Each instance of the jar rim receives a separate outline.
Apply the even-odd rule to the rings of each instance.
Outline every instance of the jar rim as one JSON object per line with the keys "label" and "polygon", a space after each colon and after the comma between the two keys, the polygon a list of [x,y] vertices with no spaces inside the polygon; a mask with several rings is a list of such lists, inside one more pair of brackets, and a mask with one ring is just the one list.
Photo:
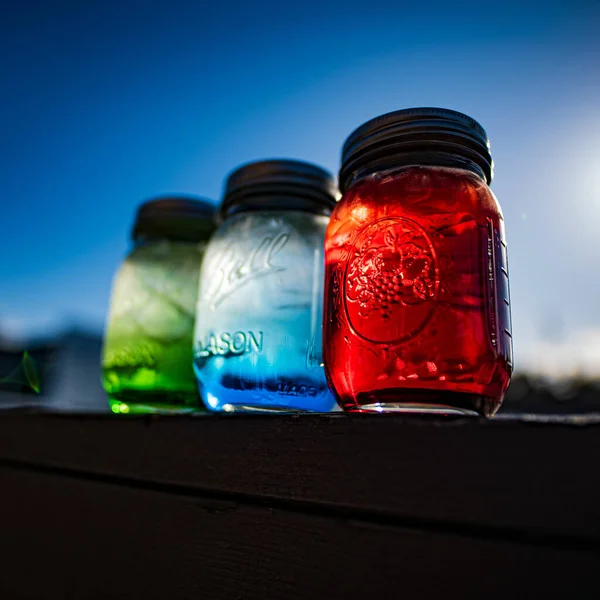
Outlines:
{"label": "jar rim", "polygon": [[160,238],[172,240],[191,241],[201,241],[209,237],[217,226],[215,206],[209,199],[187,195],[169,195],[151,199],[141,204],[138,208],[134,225],[132,230],[131,237],[134,243],[144,238]]}
{"label": "jar rim", "polygon": [[220,210],[221,217],[225,217],[238,212],[252,210],[277,209],[300,210],[329,215],[336,202],[337,192],[334,177],[330,172],[314,164],[294,159],[268,159],[247,163],[233,170],[226,179],[225,188]]}
{"label": "jar rim", "polygon": [[360,126],[350,134],[343,145],[341,165],[339,176],[340,189],[343,193],[358,172],[368,170],[372,172],[380,170],[382,164],[394,162],[394,166],[415,163],[416,154],[424,164],[436,165],[436,160],[445,158],[440,166],[444,166],[451,162],[453,156],[463,160],[474,171],[483,176],[488,184],[493,179],[493,164],[488,136],[485,130],[477,121],[465,114],[449,109],[429,107],[420,107],[391,112],[370,120]]}

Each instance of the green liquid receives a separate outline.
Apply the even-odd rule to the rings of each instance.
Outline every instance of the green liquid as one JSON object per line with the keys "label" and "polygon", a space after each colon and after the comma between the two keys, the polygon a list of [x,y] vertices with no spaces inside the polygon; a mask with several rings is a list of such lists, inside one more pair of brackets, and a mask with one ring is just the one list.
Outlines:
{"label": "green liquid", "polygon": [[103,384],[108,396],[112,412],[118,414],[178,413],[205,411],[198,393],[192,362],[192,343],[199,270],[204,244],[161,241],[136,247],[125,261],[116,277],[103,354]]}

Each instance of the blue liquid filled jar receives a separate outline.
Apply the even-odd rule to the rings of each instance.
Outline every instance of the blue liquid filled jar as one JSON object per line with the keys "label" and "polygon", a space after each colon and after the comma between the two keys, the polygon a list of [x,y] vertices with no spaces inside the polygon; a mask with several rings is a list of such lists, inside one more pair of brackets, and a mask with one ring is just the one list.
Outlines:
{"label": "blue liquid filled jar", "polygon": [[332,176],[321,168],[300,161],[272,160],[247,164],[234,171],[227,180],[221,210],[222,222],[208,244],[202,263],[194,340],[194,367],[201,395],[210,411],[222,412],[329,411],[336,405],[324,375],[321,347],[322,330],[323,266],[324,235],[335,200],[335,184]]}

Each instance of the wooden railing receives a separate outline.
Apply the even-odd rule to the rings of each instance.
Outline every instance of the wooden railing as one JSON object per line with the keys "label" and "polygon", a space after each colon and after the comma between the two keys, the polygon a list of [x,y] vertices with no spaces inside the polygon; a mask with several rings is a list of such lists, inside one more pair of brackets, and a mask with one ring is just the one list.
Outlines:
{"label": "wooden railing", "polygon": [[255,598],[259,599],[400,598],[599,598],[600,590],[600,426],[583,420],[559,424],[469,420],[447,422],[383,416],[348,416],[341,414],[305,416],[146,418],[34,415],[5,415],[0,418],[0,516],[2,520],[0,598]]}

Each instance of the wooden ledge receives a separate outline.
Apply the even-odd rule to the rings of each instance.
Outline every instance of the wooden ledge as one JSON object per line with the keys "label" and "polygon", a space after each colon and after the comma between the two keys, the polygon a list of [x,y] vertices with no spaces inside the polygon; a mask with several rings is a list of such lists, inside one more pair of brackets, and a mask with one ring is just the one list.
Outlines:
{"label": "wooden ledge", "polygon": [[[168,590],[180,590],[168,597],[191,597],[193,589],[207,591],[194,597],[351,598],[377,591],[376,597],[397,597],[397,584],[423,586],[417,597],[432,597],[449,586],[471,581],[460,597],[506,597],[511,586],[484,581],[502,569],[539,594],[568,593],[577,598],[600,592],[595,572],[600,564],[600,424],[593,418],[557,423],[523,422],[509,419],[444,421],[390,416],[303,415],[295,416],[118,417],[8,414],[0,416],[0,478],[3,515],[11,514],[5,539],[20,549],[10,556],[44,562],[52,599],[71,589],[81,593],[89,576],[98,580],[97,595],[72,597],[109,597],[116,580],[128,595],[146,590],[140,597],[164,597]],[[67,558],[80,570],[56,575],[58,557]],[[22,563],[11,558],[7,572],[22,573]],[[32,593],[41,590],[33,579],[26,586]],[[80,544],[93,544],[98,553],[80,549]],[[160,560],[166,561],[171,572],[160,571]],[[103,569],[119,570],[114,581]],[[352,581],[335,582],[345,572]],[[16,585],[10,576],[0,587]]]}

